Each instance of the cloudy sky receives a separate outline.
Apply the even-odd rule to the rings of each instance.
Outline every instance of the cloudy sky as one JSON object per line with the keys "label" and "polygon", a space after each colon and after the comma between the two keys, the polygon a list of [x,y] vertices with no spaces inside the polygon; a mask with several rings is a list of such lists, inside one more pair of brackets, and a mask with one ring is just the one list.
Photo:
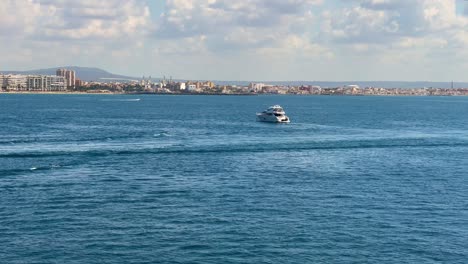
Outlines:
{"label": "cloudy sky", "polygon": [[150,75],[158,77],[163,75],[189,79],[242,80],[389,80],[468,81],[468,2],[460,0],[203,0],[3,0],[0,6],[0,70],[23,70],[70,65],[97,67],[116,73],[135,76]]}

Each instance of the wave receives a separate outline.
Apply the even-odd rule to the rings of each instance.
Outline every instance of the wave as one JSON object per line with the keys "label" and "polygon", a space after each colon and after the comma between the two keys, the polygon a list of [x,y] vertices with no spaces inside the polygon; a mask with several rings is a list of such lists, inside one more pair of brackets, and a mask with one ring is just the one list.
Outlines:
{"label": "wave", "polygon": [[443,141],[439,142],[430,140],[416,140],[412,139],[402,140],[389,139],[385,140],[349,141],[336,141],[281,143],[268,142],[250,143],[223,144],[187,145],[176,144],[161,146],[147,146],[147,144],[139,144],[107,145],[103,144],[94,146],[90,145],[78,146],[60,146],[60,148],[49,149],[44,151],[13,150],[5,153],[0,153],[0,158],[32,158],[47,157],[70,156],[78,156],[99,157],[117,155],[168,154],[219,153],[244,153],[279,152],[294,152],[322,150],[373,149],[414,148],[435,148],[446,147],[450,148],[459,147],[468,147],[468,141],[458,141],[453,142]]}
{"label": "wave", "polygon": [[21,144],[28,143],[37,142],[38,140],[34,138],[30,139],[15,139],[1,140],[0,138],[0,145],[8,145]]}
{"label": "wave", "polygon": [[155,138],[159,138],[168,137],[170,136],[170,133],[166,131],[161,131],[163,132],[156,133],[152,136]]}
{"label": "wave", "polygon": [[[74,139],[65,138],[56,138],[42,137],[38,136],[38,137],[11,139],[0,139],[0,145],[17,145],[21,144],[42,143],[75,143],[98,142],[108,141],[123,140],[140,140],[144,138],[151,138],[151,133],[134,133],[130,135],[123,135],[119,136],[115,135],[108,136],[108,135],[100,137],[92,137],[86,138],[86,137]],[[170,134],[167,132],[160,132],[162,133],[157,133],[152,136],[155,137],[159,137],[155,135],[158,135],[161,137],[167,136]]]}
{"label": "wave", "polygon": [[64,168],[64,166],[58,165],[48,165],[46,166],[33,166],[28,168],[28,167],[20,169],[4,169],[0,170],[0,175],[6,176],[7,175],[11,176],[14,175],[20,175],[26,173],[30,173],[47,171],[56,170],[63,168]]}
{"label": "wave", "polygon": [[142,100],[139,98],[135,98],[137,99],[103,99],[100,101],[111,102],[137,102]]}

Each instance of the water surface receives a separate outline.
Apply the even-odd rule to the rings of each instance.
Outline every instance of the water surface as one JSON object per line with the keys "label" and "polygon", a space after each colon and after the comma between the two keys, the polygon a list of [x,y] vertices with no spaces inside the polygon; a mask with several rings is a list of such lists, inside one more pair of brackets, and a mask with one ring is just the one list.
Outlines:
{"label": "water surface", "polygon": [[[0,95],[0,257],[3,263],[464,263],[468,258],[468,114],[468,97],[329,97],[261,96],[137,96],[93,95]],[[255,122],[255,114],[274,104],[282,104],[293,123],[280,125]]]}

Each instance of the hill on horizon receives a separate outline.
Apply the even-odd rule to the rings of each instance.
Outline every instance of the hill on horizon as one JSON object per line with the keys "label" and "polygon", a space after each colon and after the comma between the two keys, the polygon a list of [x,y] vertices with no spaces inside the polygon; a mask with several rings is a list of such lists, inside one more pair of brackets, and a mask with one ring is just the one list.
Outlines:
{"label": "hill on horizon", "polygon": [[57,67],[42,69],[23,71],[2,71],[2,73],[9,74],[22,74],[26,75],[30,74],[49,75],[55,75],[57,69],[61,69],[61,68],[70,70],[74,70],[76,73],[76,77],[81,80],[86,81],[101,81],[107,79],[130,80],[140,79],[135,77],[114,74],[109,72],[102,69],[90,67],[66,66]]}

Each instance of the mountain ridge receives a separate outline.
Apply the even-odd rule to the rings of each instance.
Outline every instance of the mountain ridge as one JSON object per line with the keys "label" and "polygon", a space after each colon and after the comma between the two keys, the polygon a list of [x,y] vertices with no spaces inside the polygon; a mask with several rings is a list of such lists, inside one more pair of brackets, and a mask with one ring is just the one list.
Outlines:
{"label": "mountain ridge", "polygon": [[133,80],[139,78],[124,75],[114,74],[102,69],[94,67],[65,66],[60,66],[62,67],[58,67],[39,69],[30,70],[22,71],[1,71],[2,73],[7,74],[22,74],[26,75],[30,74],[51,75],[55,75],[57,69],[62,69],[74,70],[76,73],[76,77],[81,80],[86,81],[101,81],[104,79],[114,79],[125,80],[129,79]]}

